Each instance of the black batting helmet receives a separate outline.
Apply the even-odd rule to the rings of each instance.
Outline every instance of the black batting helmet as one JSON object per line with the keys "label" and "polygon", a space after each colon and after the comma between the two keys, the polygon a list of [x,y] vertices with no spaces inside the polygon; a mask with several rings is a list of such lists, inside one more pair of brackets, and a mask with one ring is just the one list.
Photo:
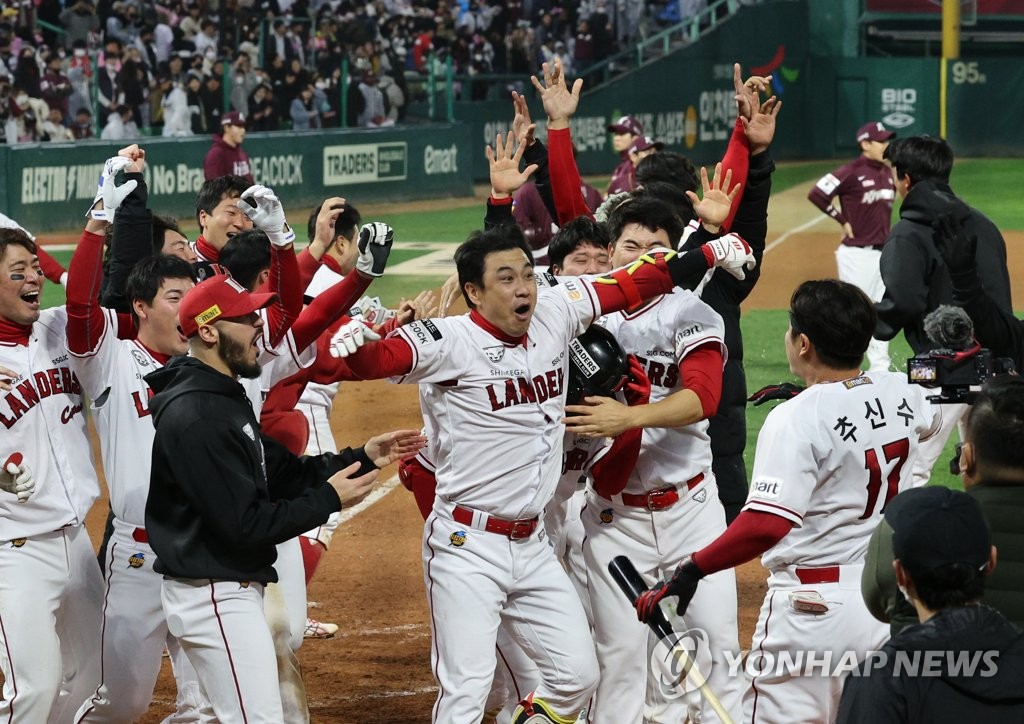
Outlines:
{"label": "black batting helmet", "polygon": [[579,404],[586,395],[611,396],[622,388],[628,378],[629,366],[627,356],[613,335],[607,330],[597,325],[593,325],[586,331],[571,341],[569,347],[569,376],[567,400],[569,404]]}

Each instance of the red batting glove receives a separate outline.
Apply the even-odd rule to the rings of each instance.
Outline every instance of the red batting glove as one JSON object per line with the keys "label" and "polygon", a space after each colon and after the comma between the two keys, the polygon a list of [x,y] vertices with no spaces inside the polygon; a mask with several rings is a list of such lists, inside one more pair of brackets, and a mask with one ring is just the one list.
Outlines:
{"label": "red batting glove", "polygon": [[638,620],[645,623],[650,619],[662,598],[668,595],[668,586],[665,582],[660,582],[652,588],[640,595],[635,602],[635,606]]}
{"label": "red batting glove", "polygon": [[635,355],[631,354],[628,357],[630,371],[629,378],[624,390],[624,395],[626,402],[629,406],[648,404],[650,399],[651,389],[651,383],[645,372],[644,366]]}

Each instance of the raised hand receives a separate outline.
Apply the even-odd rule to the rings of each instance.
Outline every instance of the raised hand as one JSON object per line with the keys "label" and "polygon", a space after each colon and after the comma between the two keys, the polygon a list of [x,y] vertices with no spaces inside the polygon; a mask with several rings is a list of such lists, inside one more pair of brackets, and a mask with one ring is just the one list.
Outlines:
{"label": "raised hand", "polygon": [[359,254],[356,264],[356,270],[367,276],[378,277],[383,275],[394,240],[394,231],[388,224],[381,222],[372,222],[362,226],[357,243]]}
{"label": "raised hand", "polygon": [[87,216],[98,221],[112,223],[117,210],[125,198],[136,189],[138,184],[134,179],[117,186],[115,176],[133,163],[131,159],[120,156],[114,156],[106,160],[98,180],[97,191]]}
{"label": "raised hand", "polygon": [[344,358],[354,353],[367,342],[381,340],[380,336],[360,320],[353,320],[342,325],[334,334],[329,343],[330,355],[335,358]]}
{"label": "raised hand", "polygon": [[749,143],[751,156],[765,151],[773,140],[776,128],[776,119],[783,103],[773,95],[756,109],[751,119],[741,118],[745,133]]}
{"label": "raised hand", "polygon": [[710,267],[719,267],[724,269],[739,280],[743,280],[745,276],[745,271],[754,269],[757,262],[748,243],[737,234],[731,233],[706,243],[701,248]]}
{"label": "raised hand", "polygon": [[432,290],[423,290],[414,299],[410,300],[403,299],[400,303],[396,315],[399,325],[404,325],[413,321],[431,317],[437,312],[436,297]]}
{"label": "raised hand", "polygon": [[237,201],[237,205],[253,223],[255,227],[265,232],[274,247],[286,247],[292,244],[295,238],[294,232],[287,224],[282,203],[273,190],[265,186],[256,184],[245,190]]}
{"label": "raised hand", "polygon": [[739,193],[741,187],[740,183],[730,188],[733,170],[729,169],[722,177],[722,166],[719,162],[715,167],[713,182],[709,180],[706,167],[701,167],[702,199],[691,191],[685,191],[693,206],[695,212],[705,226],[714,233],[718,230],[728,217],[732,205]]}
{"label": "raised hand", "polygon": [[772,76],[752,76],[745,81],[741,77],[741,67],[739,63],[734,63],[733,81],[738,115],[749,120],[760,107],[760,93],[767,93]]}
{"label": "raised hand", "polygon": [[346,200],[342,197],[331,197],[324,200],[315,222],[314,238],[310,242],[310,251],[316,258],[320,258],[333,241],[335,237],[335,224],[338,218],[345,210]]}
{"label": "raised hand", "polygon": [[569,119],[577,109],[583,84],[582,79],[577,78],[571,89],[568,87],[560,60],[556,58],[552,63],[542,63],[544,81],[543,85],[535,76],[531,76],[531,81],[541,97],[545,111],[549,120],[548,129],[567,128]]}
{"label": "raised hand", "polygon": [[363,447],[365,452],[378,468],[383,468],[392,463],[407,459],[414,456],[426,446],[427,439],[420,430],[397,430],[370,438]]}
{"label": "raised hand", "polygon": [[511,195],[526,183],[531,175],[538,169],[537,164],[533,164],[520,171],[519,166],[526,146],[520,143],[513,153],[514,134],[512,130],[507,133],[507,141],[503,142],[502,134],[497,134],[494,150],[488,145],[486,153],[489,164],[492,195],[498,198]]}
{"label": "raised hand", "polygon": [[512,127],[512,131],[519,145],[525,148],[530,146],[535,141],[534,134],[537,125],[532,121],[528,105],[524,96],[513,90],[512,95],[514,107],[514,117]]}
{"label": "raised hand", "polygon": [[458,273],[454,272],[449,277],[442,286],[438,311],[438,315],[442,317],[446,316],[450,308],[454,302],[462,293],[460,287]]}

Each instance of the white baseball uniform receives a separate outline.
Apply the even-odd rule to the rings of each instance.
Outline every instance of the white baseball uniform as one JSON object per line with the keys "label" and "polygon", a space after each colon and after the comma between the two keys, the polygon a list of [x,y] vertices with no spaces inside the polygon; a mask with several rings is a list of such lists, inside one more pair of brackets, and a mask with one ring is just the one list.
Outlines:
{"label": "white baseball uniform", "polygon": [[[747,666],[749,684],[743,701],[746,722],[811,721],[832,722],[837,714],[843,676],[829,676],[847,651],[859,661],[889,638],[889,629],[870,615],[861,596],[860,579],[869,539],[881,519],[886,503],[909,486],[920,439],[929,437],[940,425],[941,411],[926,400],[928,390],[908,384],[904,375],[887,372],[869,372],[846,381],[815,384],[770,412],[758,437],[749,495],[744,509],[779,515],[795,524],[791,531],[763,555],[762,562],[771,574],[750,651],[755,663]],[[829,657],[825,669],[767,666],[769,656],[777,662],[782,651],[794,655],[814,651],[818,659]]]}
{"label": "white baseball uniform", "polygon": [[[596,682],[597,668],[585,614],[574,589],[547,542],[539,518],[554,492],[561,466],[568,341],[586,328],[601,310],[588,280],[569,280],[552,289],[541,289],[525,343],[505,342],[486,329],[477,314],[414,322],[392,333],[406,342],[414,355],[411,372],[392,381],[418,383],[428,388],[424,416],[435,434],[437,493],[434,508],[425,525],[423,552],[433,634],[432,661],[440,692],[433,711],[434,722],[479,722],[495,670],[495,645],[499,623],[505,623],[516,641],[533,657],[542,677],[535,694],[563,716],[583,708]],[[508,533],[490,532],[503,525]]]}
{"label": "white baseball uniform", "polygon": [[18,451],[36,479],[35,491],[24,504],[13,495],[0,492],[0,660],[4,676],[3,699],[0,703],[0,720],[34,722],[71,722],[74,711],[96,686],[100,677],[100,630],[103,584],[90,541],[83,525],[86,514],[99,495],[99,486],[88,440],[81,383],[69,364],[65,340],[66,310],[62,307],[44,310],[32,327],[27,345],[0,341],[0,364],[16,373],[12,391],[0,392],[0,462]]}
{"label": "white baseball uniform", "polygon": [[[682,696],[664,698],[649,692],[647,713],[640,693],[648,686],[654,637],[636,618],[635,611],[607,570],[609,562],[618,555],[628,555],[649,585],[671,576],[677,563],[714,539],[725,530],[725,513],[718,497],[711,465],[712,457],[706,419],[680,428],[644,428],[639,456],[622,494],[607,500],[591,489],[582,516],[586,533],[584,551],[601,675],[590,722],[639,722],[647,715],[658,721],[683,721],[687,715],[687,700]],[[601,321],[627,353],[637,354],[651,380],[651,404],[683,389],[678,366],[690,352],[707,343],[718,345],[726,356],[722,318],[691,292],[679,290],[651,300],[637,310],[610,314]],[[700,587],[676,632],[682,633],[684,627],[701,629],[707,634],[710,652],[701,651],[697,662],[725,709],[738,721],[741,710],[741,684],[729,675],[724,651],[738,651],[736,584],[733,570],[710,575]],[[663,509],[627,505],[622,496],[643,496],[671,486],[679,501]],[[704,705],[703,722],[716,720],[712,709]]]}

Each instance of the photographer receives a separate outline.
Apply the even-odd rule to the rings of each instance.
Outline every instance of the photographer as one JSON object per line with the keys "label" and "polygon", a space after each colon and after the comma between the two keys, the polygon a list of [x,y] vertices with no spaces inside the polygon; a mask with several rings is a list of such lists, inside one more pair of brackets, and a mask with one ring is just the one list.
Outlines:
{"label": "photographer", "polygon": [[1017,370],[1024,369],[1024,323],[991,297],[983,285],[979,275],[976,259],[977,237],[968,233],[955,214],[943,214],[933,224],[935,245],[949,270],[953,292],[953,302],[967,313],[974,325],[975,336],[981,345],[990,349],[993,355],[999,357],[1011,357]]}

